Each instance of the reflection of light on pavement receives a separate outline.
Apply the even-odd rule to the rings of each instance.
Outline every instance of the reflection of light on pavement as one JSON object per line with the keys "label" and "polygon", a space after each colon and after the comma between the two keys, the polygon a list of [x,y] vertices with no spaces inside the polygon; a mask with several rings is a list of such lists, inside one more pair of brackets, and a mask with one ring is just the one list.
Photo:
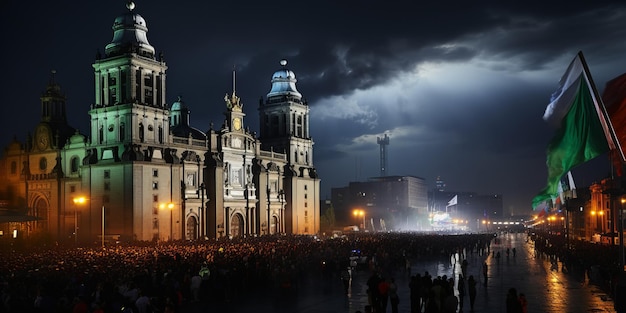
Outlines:
{"label": "reflection of light on pavement", "polygon": [[[570,289],[572,289],[568,280],[561,271],[553,271],[552,269],[552,265],[549,259],[543,259],[543,266],[546,272],[547,287],[546,290],[547,298],[551,303],[551,307],[549,312],[572,312],[573,307],[571,307],[567,304],[570,302]],[[559,261],[558,268],[559,270],[561,269],[561,265]]]}

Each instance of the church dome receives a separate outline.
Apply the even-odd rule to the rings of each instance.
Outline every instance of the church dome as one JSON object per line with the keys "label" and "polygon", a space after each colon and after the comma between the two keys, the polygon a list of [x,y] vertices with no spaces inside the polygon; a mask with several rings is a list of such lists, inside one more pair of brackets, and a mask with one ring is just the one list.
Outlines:
{"label": "church dome", "polygon": [[136,53],[146,57],[154,58],[155,50],[149,43],[147,37],[148,28],[145,19],[141,16],[133,12],[135,5],[132,1],[127,3],[128,12],[116,18],[112,28],[114,32],[112,42],[106,45],[105,52],[107,57],[119,55],[127,53]]}
{"label": "church dome", "polygon": [[296,78],[295,73],[292,71],[285,68],[275,72],[272,77],[272,80],[277,79],[284,79],[295,80]]}
{"label": "church dome", "polygon": [[179,111],[183,108],[186,108],[186,106],[185,106],[181,96],[179,96],[177,100],[172,105],[170,109],[170,111]]}
{"label": "church dome", "polygon": [[295,83],[297,82],[295,73],[287,68],[286,69],[287,61],[282,59],[280,63],[283,68],[275,72],[272,77],[272,86],[270,91],[267,95],[268,98],[276,96],[283,96],[288,95],[295,96],[300,98],[302,96],[297,89]]}
{"label": "church dome", "polygon": [[205,133],[189,125],[190,112],[184,101],[182,100],[182,96],[178,96],[177,100],[172,105],[170,109],[171,113],[171,118],[170,122],[172,134],[177,137],[181,137],[186,138],[190,137],[194,139],[202,140],[206,140],[207,137]]}
{"label": "church dome", "polygon": [[74,144],[84,144],[86,140],[85,136],[81,134],[80,133],[77,129],[74,134],[68,139],[69,143]]}

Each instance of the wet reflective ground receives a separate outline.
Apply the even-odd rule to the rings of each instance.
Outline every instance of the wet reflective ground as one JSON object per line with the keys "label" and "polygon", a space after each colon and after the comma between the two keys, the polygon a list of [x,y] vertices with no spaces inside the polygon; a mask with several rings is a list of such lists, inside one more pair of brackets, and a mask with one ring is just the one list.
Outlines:
{"label": "wet reflective ground", "polygon": [[[505,301],[507,290],[512,287],[525,294],[528,301],[528,312],[555,313],[615,312],[611,297],[592,284],[588,284],[584,277],[553,270],[548,259],[535,255],[532,242],[526,242],[526,234],[501,234],[499,244],[492,244],[490,255],[467,254],[447,257],[411,260],[411,274],[429,272],[432,277],[440,276],[457,277],[461,271],[460,264],[464,258],[468,261],[468,276],[473,275],[478,282],[475,312],[506,312]],[[363,312],[368,304],[366,280],[371,276],[369,270],[363,269],[353,273],[348,295],[345,293],[339,276],[317,277],[308,274],[301,277],[297,294],[278,294],[274,291],[260,290],[253,295],[244,298],[234,295],[229,303],[219,304],[203,302],[186,304],[180,312],[259,312],[312,313],[353,313],[359,310]],[[400,299],[399,312],[410,313],[409,282],[410,274],[402,268],[385,274],[395,279]],[[483,262],[488,263],[488,280],[485,287],[482,271]],[[517,255],[506,256],[505,249],[516,247]],[[466,295],[464,312],[469,312],[469,300]],[[495,258],[493,253],[498,251],[502,253],[499,259]],[[391,312],[391,308],[387,306],[387,312]]]}

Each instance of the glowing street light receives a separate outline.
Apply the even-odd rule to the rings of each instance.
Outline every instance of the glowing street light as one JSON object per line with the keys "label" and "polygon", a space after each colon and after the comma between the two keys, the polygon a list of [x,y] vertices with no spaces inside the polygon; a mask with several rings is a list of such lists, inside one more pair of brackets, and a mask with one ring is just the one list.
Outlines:
{"label": "glowing street light", "polygon": [[353,211],[353,215],[358,218],[358,217],[362,217],[362,227],[365,231],[366,227],[365,220],[365,211],[360,209],[356,209]]}
{"label": "glowing street light", "polygon": [[170,213],[170,240],[173,240],[173,214],[174,204],[171,202],[167,203],[161,203],[159,206],[160,210],[169,209]]}
{"label": "glowing street light", "polygon": [[[603,210],[595,211],[597,210],[592,210],[591,213],[591,215],[595,217],[596,215],[601,217],[600,220],[600,232],[603,232],[604,230],[604,220],[603,218],[604,212]],[[596,218],[596,223],[595,221],[596,226],[596,230],[598,230],[597,223],[597,216]]]}
{"label": "glowing street light", "polygon": [[86,203],[87,199],[84,197],[75,197],[77,198],[73,198],[74,208],[74,230],[75,244],[78,244],[78,220],[77,216],[78,206],[79,205]]}

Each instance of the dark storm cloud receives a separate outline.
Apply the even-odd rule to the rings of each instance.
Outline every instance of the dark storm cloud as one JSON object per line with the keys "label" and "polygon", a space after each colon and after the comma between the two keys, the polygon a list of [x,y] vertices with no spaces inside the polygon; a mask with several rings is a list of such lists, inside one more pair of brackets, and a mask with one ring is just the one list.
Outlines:
{"label": "dark storm cloud", "polygon": [[[167,61],[167,102],[172,103],[180,94],[191,109],[191,125],[203,130],[223,124],[224,94],[232,92],[232,69],[236,69],[236,88],[245,105],[246,125],[258,130],[258,100],[269,92],[272,73],[280,68],[279,60],[285,58],[298,79],[298,88],[311,106],[311,129],[315,142],[315,160],[325,189],[378,174],[378,147],[375,139],[385,132],[391,133],[390,157],[392,173],[425,177],[430,184],[439,174],[458,190],[503,193],[508,207],[524,208],[545,181],[545,146],[552,132],[541,118],[550,95],[568,63],[580,49],[584,52],[599,90],[607,80],[626,71],[626,4],[622,1],[386,1],[260,1],[239,0],[218,2],[176,1],[137,1],[135,11],[147,19],[149,41]],[[6,75],[0,90],[4,96],[0,121],[5,127],[2,147],[16,134],[22,142],[38,121],[39,95],[45,88],[53,68],[57,70],[56,78],[68,98],[69,122],[88,134],[89,119],[87,111],[94,98],[93,67],[96,51],[102,51],[111,40],[113,20],[125,11],[124,1],[9,1],[1,3],[0,24],[3,30],[3,66]]]}

